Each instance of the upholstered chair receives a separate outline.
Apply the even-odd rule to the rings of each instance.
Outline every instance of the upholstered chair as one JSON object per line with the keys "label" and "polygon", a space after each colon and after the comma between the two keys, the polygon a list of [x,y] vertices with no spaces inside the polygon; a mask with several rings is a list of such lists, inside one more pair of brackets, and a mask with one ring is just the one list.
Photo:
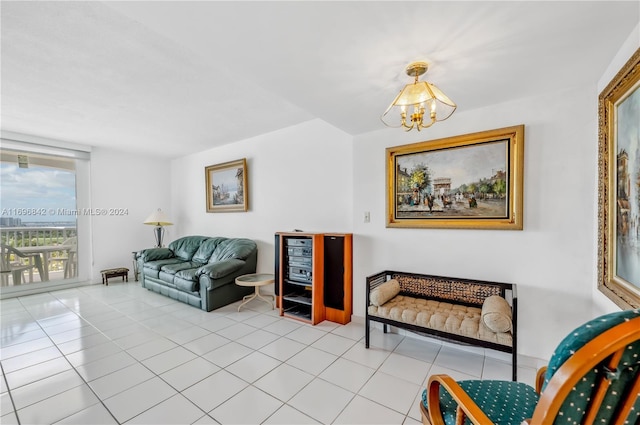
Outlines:
{"label": "upholstered chair", "polygon": [[588,322],[571,332],[559,345],[554,352],[547,367],[538,371],[535,388],[521,382],[486,380],[474,380],[456,381],[446,375],[432,375],[422,396],[421,407],[423,423],[436,425],[489,424],[511,425],[528,424],[640,424],[640,310],[627,310],[602,316]]}

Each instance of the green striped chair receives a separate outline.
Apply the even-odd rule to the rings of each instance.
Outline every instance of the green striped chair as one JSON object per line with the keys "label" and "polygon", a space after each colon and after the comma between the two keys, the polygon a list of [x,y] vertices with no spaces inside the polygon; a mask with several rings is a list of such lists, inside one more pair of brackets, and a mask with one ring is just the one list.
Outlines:
{"label": "green striped chair", "polygon": [[640,310],[627,310],[605,315],[592,320],[576,329],[562,341],[553,354],[547,367],[538,371],[535,388],[520,382],[487,380],[475,380],[457,381],[446,375],[434,375],[430,377],[420,405],[424,424],[441,425],[478,424],[482,425],[561,424],[640,424]]}

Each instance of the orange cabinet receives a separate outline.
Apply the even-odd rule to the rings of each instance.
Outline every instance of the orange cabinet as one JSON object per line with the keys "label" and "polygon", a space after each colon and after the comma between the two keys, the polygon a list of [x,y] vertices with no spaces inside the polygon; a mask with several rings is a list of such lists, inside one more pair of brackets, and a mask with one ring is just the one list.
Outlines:
{"label": "orange cabinet", "polygon": [[350,322],[352,311],[352,234],[288,232],[279,232],[275,234],[276,256],[275,268],[277,304],[280,310],[280,315],[303,321],[314,325],[325,320],[343,324]]}

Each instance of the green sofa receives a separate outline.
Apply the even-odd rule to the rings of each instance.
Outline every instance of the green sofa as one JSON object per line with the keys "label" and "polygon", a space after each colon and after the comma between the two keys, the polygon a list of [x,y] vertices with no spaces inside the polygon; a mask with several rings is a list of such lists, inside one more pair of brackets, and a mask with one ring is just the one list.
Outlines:
{"label": "green sofa", "polygon": [[239,286],[235,284],[236,277],[256,272],[257,256],[257,246],[254,241],[242,238],[208,237],[203,236],[186,236],[171,242],[167,248],[153,248],[140,251],[136,255],[141,286],[148,289],[207,311],[213,310],[241,299],[255,290],[251,287]]}

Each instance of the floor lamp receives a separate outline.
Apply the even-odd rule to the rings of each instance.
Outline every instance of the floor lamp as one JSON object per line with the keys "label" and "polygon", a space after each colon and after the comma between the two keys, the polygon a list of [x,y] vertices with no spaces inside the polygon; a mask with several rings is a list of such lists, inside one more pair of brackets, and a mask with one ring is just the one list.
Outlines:
{"label": "floor lamp", "polygon": [[145,219],[144,224],[156,226],[154,229],[154,233],[156,241],[156,247],[160,248],[163,247],[164,226],[168,226],[173,224],[168,219],[159,207],[158,209]]}

